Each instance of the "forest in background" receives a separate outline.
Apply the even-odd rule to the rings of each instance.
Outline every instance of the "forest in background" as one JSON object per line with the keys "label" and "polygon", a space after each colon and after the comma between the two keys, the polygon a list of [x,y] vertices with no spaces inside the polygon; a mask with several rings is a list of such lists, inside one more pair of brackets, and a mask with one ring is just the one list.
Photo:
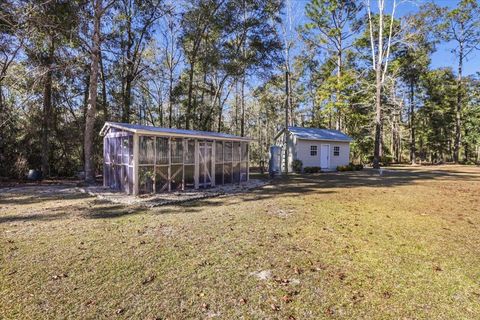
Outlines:
{"label": "forest in background", "polygon": [[[253,138],[250,160],[255,164],[268,160],[268,149],[276,132],[285,125],[339,129],[354,138],[351,149],[351,161],[378,165],[392,162],[429,163],[451,162],[462,163],[480,163],[480,74],[464,76],[462,69],[464,64],[480,46],[480,8],[477,0],[462,0],[454,7],[444,7],[432,2],[421,2],[414,13],[398,16],[398,8],[403,4],[401,0],[311,0],[301,7],[295,1],[263,0],[193,0],[189,1],[159,0],[39,0],[0,0],[0,177],[23,178],[30,168],[41,169],[46,177],[68,177],[84,171],[88,181],[102,169],[102,138],[98,133],[106,120],[167,127],[224,132]],[[451,68],[432,68],[431,58],[439,43],[452,42]],[[304,10],[302,22],[295,21],[299,10]]]}

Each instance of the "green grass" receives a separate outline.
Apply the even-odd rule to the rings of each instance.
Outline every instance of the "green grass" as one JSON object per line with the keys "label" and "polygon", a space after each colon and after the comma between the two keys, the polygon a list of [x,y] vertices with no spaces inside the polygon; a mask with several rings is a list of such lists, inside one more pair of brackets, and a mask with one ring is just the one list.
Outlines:
{"label": "green grass", "polygon": [[[276,180],[273,184],[246,194],[205,200],[185,205],[146,210],[119,206],[75,194],[63,196],[54,193],[39,195],[23,190],[16,193],[0,193],[0,318],[133,318],[187,319],[191,318],[302,319],[337,318],[400,319],[479,319],[480,312],[480,169],[474,167],[445,166],[422,168],[397,168],[382,175],[369,171],[296,176]],[[261,271],[270,271],[270,278],[263,280],[254,275]]]}

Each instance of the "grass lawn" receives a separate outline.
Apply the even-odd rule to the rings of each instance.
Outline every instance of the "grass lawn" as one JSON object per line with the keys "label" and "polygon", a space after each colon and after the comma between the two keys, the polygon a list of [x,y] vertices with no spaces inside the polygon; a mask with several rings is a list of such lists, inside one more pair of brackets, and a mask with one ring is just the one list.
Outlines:
{"label": "grass lawn", "polygon": [[210,199],[184,205],[145,210],[111,204],[75,193],[51,192],[36,195],[36,188],[22,188],[13,192],[0,189],[0,319],[79,318],[197,319],[202,318],[237,319],[317,319],[321,318],[412,319],[480,319],[480,167],[442,166],[438,167],[398,168],[379,175],[372,170],[288,177],[246,194]]}

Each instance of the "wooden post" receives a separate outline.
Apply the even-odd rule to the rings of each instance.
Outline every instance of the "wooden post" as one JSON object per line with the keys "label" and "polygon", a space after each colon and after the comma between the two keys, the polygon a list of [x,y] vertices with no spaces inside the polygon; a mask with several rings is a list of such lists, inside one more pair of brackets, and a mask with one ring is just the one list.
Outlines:
{"label": "wooden post", "polygon": [[249,142],[246,142],[247,148],[247,181],[249,181],[249,159],[250,147]]}
{"label": "wooden post", "polygon": [[167,150],[168,158],[168,177],[167,181],[168,185],[168,190],[170,193],[171,189],[171,137],[169,137],[168,140],[168,152]]}
{"label": "wooden post", "polygon": [[153,140],[154,138],[154,155],[153,172],[153,193],[156,193],[156,160],[157,154],[156,145],[156,139],[157,139],[154,135]]}
{"label": "wooden post", "polygon": [[197,189],[199,188],[199,151],[200,153],[199,147],[199,143],[197,139],[195,139],[195,143],[194,160],[195,161],[194,178],[195,184],[194,188]]}
{"label": "wooden post", "polygon": [[133,135],[133,193],[135,196],[139,195],[139,136],[136,132]]}
{"label": "wooden post", "polygon": [[[182,191],[186,190],[185,189],[185,158],[186,152],[188,145],[188,140],[183,138],[182,139]],[[170,124],[171,126],[171,122],[170,120]]]}
{"label": "wooden post", "polygon": [[[106,153],[110,150],[106,151],[106,147],[107,139],[106,134],[103,139],[103,186],[106,187],[107,187],[106,175],[105,170],[107,165],[106,164]],[[128,173],[128,167],[127,169],[127,175]]]}
{"label": "wooden post", "polygon": [[211,186],[214,187],[215,185],[215,174],[216,156],[216,140],[213,140],[212,145],[212,151],[211,164],[212,168],[211,173]]}

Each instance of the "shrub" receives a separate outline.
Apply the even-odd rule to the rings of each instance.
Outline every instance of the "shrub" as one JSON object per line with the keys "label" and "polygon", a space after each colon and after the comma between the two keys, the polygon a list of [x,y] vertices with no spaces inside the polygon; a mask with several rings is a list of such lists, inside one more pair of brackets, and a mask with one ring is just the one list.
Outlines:
{"label": "shrub", "polygon": [[322,168],[314,166],[316,167],[304,167],[303,169],[304,173],[317,173],[321,172],[321,169]]}
{"label": "shrub", "polygon": [[364,169],[362,164],[358,164],[356,165],[352,163],[348,163],[350,164],[342,166],[337,166],[336,170],[340,172],[351,171],[355,171]]}
{"label": "shrub", "polygon": [[298,173],[303,171],[302,170],[303,165],[302,161],[297,159],[298,160],[294,160],[292,164],[293,170],[293,171]]}
{"label": "shrub", "polygon": [[384,165],[390,165],[393,161],[393,156],[389,155],[385,155],[381,157],[380,162]]}
{"label": "shrub", "polygon": [[[385,166],[390,165],[393,161],[393,156],[389,155],[385,155],[380,158],[380,163]],[[367,160],[369,163],[373,163],[374,156],[369,156],[368,155]]]}

